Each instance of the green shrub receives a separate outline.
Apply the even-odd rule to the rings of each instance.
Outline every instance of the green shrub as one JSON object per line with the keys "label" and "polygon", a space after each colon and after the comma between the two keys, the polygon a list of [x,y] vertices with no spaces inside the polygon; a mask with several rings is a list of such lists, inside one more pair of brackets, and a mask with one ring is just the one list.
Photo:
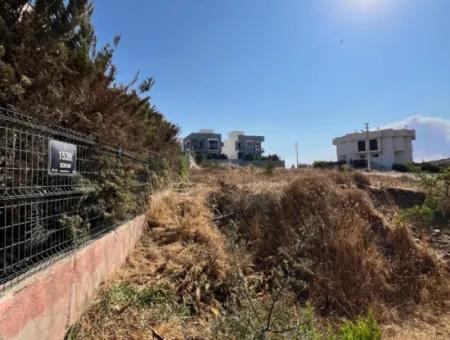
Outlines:
{"label": "green shrub", "polygon": [[227,155],[226,155],[222,153],[223,154],[213,153],[208,153],[206,157],[208,159],[218,159],[216,160],[224,159],[228,159]]}
{"label": "green shrub", "polygon": [[139,288],[127,283],[113,285],[102,293],[102,298],[101,303],[104,310],[114,313],[123,311],[128,308],[138,309],[143,308],[157,308],[160,312],[160,317],[163,319],[168,319],[170,315],[185,316],[190,316],[190,311],[188,307],[179,301],[176,295],[166,287],[162,286],[151,286],[140,289]]}
{"label": "green shrub", "polygon": [[253,300],[252,307],[244,303],[241,307],[234,308],[225,312],[213,321],[212,328],[212,332],[216,338],[225,339],[300,339],[311,340],[322,339],[321,334],[317,327],[312,308],[308,306],[302,309],[297,307],[285,305],[273,314],[272,324],[269,330],[267,328],[267,315],[269,307],[257,300]]}
{"label": "green shrub", "polygon": [[189,160],[189,155],[183,155],[181,156],[180,157],[180,161],[179,176],[181,180],[181,181],[185,181],[188,179],[189,173],[189,165],[190,167]]}
{"label": "green shrub", "polygon": [[344,161],[332,162],[334,161],[316,161],[313,163],[313,167],[316,168],[328,169],[338,167],[345,164],[347,163]]}
{"label": "green shrub", "polygon": [[243,158],[243,160],[248,161],[254,161],[255,159],[255,155],[251,154],[245,154]]}
{"label": "green shrub", "polygon": [[434,223],[440,224],[438,221],[447,221],[443,223],[450,226],[450,167],[442,168],[439,173],[429,173],[424,171],[419,165],[409,164],[408,167],[417,177],[421,186],[425,190],[426,196],[426,201],[420,206],[414,207],[403,212],[402,211],[401,217],[413,222],[423,225],[431,226]]}
{"label": "green shrub", "polygon": [[359,318],[354,321],[348,321],[343,324],[340,329],[340,339],[345,340],[377,340],[381,339],[381,331],[376,321],[371,312],[370,311],[366,318]]}
{"label": "green shrub", "polygon": [[343,164],[338,166],[338,171],[343,172],[352,172],[354,170],[350,165],[346,164]]}
{"label": "green shrub", "polygon": [[399,164],[394,164],[392,165],[392,169],[393,171],[402,172],[410,172],[410,170],[408,166],[407,165]]}
{"label": "green shrub", "polygon": [[136,169],[114,158],[104,157],[101,161],[100,180],[100,189],[98,193],[98,199],[103,208],[103,217],[107,223],[112,224],[125,220],[136,213],[139,204],[143,204],[136,199],[135,188],[138,183],[135,178]]}
{"label": "green shrub", "polygon": [[424,205],[418,206],[418,205],[411,208],[403,210],[400,214],[400,219],[406,221],[410,222],[422,227],[428,227],[432,224],[434,216],[434,210],[428,206]]}
{"label": "green shrub", "polygon": [[279,161],[280,161],[280,157],[276,154],[270,154],[266,156],[262,156],[261,159],[262,160]]}
{"label": "green shrub", "polygon": [[265,167],[265,174],[268,176],[273,176],[274,170],[274,166],[272,162],[273,161],[269,161]]}
{"label": "green shrub", "polygon": [[194,156],[195,160],[198,165],[202,165],[204,162],[206,158],[206,156],[204,154],[200,153],[196,153]]}

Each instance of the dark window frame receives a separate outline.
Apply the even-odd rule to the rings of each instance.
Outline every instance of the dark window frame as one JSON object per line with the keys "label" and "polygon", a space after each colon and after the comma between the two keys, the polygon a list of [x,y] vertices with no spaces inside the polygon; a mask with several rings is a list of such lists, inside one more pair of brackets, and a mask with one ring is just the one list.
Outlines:
{"label": "dark window frame", "polygon": [[359,140],[357,143],[357,148],[358,152],[365,152],[366,150],[366,141],[364,140]]}
{"label": "dark window frame", "polygon": [[[214,138],[210,139],[208,139],[208,150],[215,151],[219,151],[219,140]],[[216,145],[213,149],[211,146],[211,142],[215,142]]]}
{"label": "dark window frame", "polygon": [[370,139],[369,142],[369,147],[370,151],[375,151],[379,150],[378,147],[378,139]]}

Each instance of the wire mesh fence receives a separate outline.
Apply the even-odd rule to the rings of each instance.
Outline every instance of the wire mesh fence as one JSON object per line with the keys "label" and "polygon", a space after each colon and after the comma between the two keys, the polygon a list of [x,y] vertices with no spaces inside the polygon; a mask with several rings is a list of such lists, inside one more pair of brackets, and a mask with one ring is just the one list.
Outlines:
{"label": "wire mesh fence", "polygon": [[[125,220],[140,212],[151,189],[151,160],[122,149],[103,145],[86,135],[70,130],[42,124],[29,116],[10,110],[0,108],[0,293],[6,288],[27,275],[110,230],[120,222]],[[52,155],[49,146],[54,140],[64,146],[59,155],[60,159],[71,161],[59,165],[73,167],[73,172],[69,171],[52,173]],[[75,150],[73,157],[63,150],[68,145]]]}

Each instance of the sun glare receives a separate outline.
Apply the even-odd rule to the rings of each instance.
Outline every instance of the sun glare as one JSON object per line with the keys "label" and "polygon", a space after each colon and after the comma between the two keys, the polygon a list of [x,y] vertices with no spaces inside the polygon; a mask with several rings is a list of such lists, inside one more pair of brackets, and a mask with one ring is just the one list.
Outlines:
{"label": "sun glare", "polygon": [[384,0],[348,0],[350,4],[354,7],[358,7],[361,9],[371,9],[377,7],[383,6],[384,5],[386,1]]}

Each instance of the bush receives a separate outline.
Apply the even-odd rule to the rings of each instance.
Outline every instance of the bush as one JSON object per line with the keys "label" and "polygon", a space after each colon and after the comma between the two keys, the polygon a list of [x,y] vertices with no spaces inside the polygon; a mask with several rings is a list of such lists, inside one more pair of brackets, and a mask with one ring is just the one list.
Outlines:
{"label": "bush", "polygon": [[299,301],[310,301],[321,314],[343,315],[351,317],[367,313],[369,307],[394,302],[400,305],[408,301],[418,301],[427,294],[440,294],[441,285],[427,285],[434,279],[433,272],[437,272],[436,266],[427,253],[418,249],[408,232],[393,231],[376,210],[367,192],[348,185],[343,188],[335,184],[334,173],[342,184],[360,180],[359,186],[369,185],[361,173],[354,180],[353,173],[311,171],[285,185],[255,185],[253,191],[249,185],[244,190],[224,185],[214,200],[222,214],[232,211],[238,213],[234,220],[237,227],[238,241],[249,244],[248,251],[257,261],[254,265],[262,272],[281,264],[294,280],[290,282],[288,289],[296,294]]}
{"label": "bush", "polygon": [[350,172],[354,170],[351,166],[347,164],[343,164],[338,167],[338,171],[343,172]]}
{"label": "bush", "polygon": [[381,331],[377,323],[370,311],[366,318],[359,318],[354,321],[348,321],[343,324],[340,329],[340,339],[345,340],[381,340]]}
{"label": "bush", "polygon": [[406,165],[400,164],[393,164],[392,169],[394,171],[403,172],[407,173],[405,172],[410,172],[410,168]]}
{"label": "bush", "polygon": [[261,160],[279,161],[280,159],[280,157],[276,154],[272,154],[274,155],[270,155],[261,157]]}
{"label": "bush", "polygon": [[198,165],[202,165],[204,162],[206,158],[206,156],[204,154],[200,153],[196,153],[194,156],[194,158],[196,162]]}
{"label": "bush", "polygon": [[435,212],[433,208],[425,205],[418,206],[418,205],[408,209],[403,210],[398,217],[402,220],[410,222],[418,226],[425,228],[429,228],[433,221]]}
{"label": "bush", "polygon": [[248,161],[254,161],[255,159],[255,155],[251,154],[246,154],[243,156],[243,160]]}
{"label": "bush", "polygon": [[345,164],[347,163],[344,161],[339,161],[335,162],[329,161],[316,161],[313,163],[313,167],[315,168],[319,168],[328,169],[338,167]]}
{"label": "bush", "polygon": [[223,154],[213,153],[208,153],[206,157],[208,159],[228,159],[227,155]]}
{"label": "bush", "polygon": [[439,168],[441,167],[431,164],[432,163],[422,162],[424,163],[419,163],[415,165],[419,166],[422,171],[433,173],[439,173],[441,169]]}
{"label": "bush", "polygon": [[189,155],[182,155],[181,157],[180,155],[180,160],[179,175],[181,180],[184,181],[188,179],[189,171],[189,165],[190,167],[189,160]]}
{"label": "bush", "polygon": [[450,168],[444,168],[437,174],[425,172],[420,166],[412,164],[408,166],[415,174],[419,180],[420,184],[424,189],[426,194],[426,201],[420,206],[409,209],[403,212],[403,218],[411,222],[416,223],[420,226],[424,226],[425,223],[429,226],[434,223],[438,224],[443,222],[443,224],[449,226],[450,218]]}
{"label": "bush", "polygon": [[269,161],[265,168],[265,172],[267,176],[272,176],[274,171],[274,166],[272,162],[270,161]]}
{"label": "bush", "polygon": [[359,171],[355,171],[352,175],[353,179],[355,182],[357,187],[360,188],[364,188],[368,186],[370,186],[371,183],[369,177],[365,175]]}
{"label": "bush", "polygon": [[367,160],[363,159],[359,159],[357,160],[350,160],[350,164],[353,168],[358,169],[362,169],[367,168],[368,164],[367,165]]}
{"label": "bush", "polygon": [[[310,306],[303,308],[290,304],[289,301],[279,301],[281,308],[274,310],[259,299],[254,298],[251,306],[243,296],[240,306],[236,306],[229,310],[219,317],[215,319],[212,326],[212,330],[215,338],[226,339],[317,339],[321,339],[321,333],[317,326],[314,316],[314,312]],[[273,299],[273,294],[269,294],[269,301]],[[275,313],[269,316],[270,310]],[[269,317],[271,320],[270,324],[267,323]]]}

